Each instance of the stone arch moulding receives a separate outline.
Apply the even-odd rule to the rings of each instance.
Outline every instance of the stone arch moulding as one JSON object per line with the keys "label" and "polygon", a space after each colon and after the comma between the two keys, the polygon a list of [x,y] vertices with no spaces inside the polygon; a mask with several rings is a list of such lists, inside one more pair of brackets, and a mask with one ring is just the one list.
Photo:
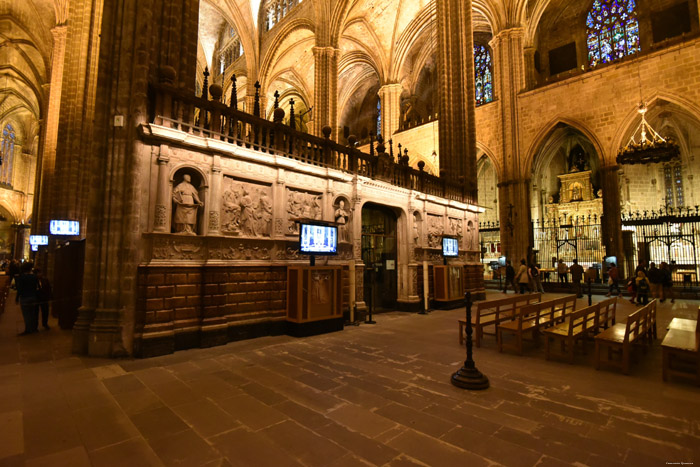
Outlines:
{"label": "stone arch moulding", "polygon": [[188,169],[193,171],[197,173],[201,178],[202,183],[198,188],[199,190],[209,187],[209,179],[205,172],[198,167],[186,163],[182,163],[172,167],[169,176],[169,182],[172,184],[175,180],[175,175],[183,169]]}
{"label": "stone arch moulding", "polygon": [[[651,97],[644,100],[647,104],[647,108],[651,110],[657,105],[670,104],[677,110],[700,126],[700,106],[680,96],[668,93],[655,93]],[[626,144],[632,133],[636,128],[639,123],[640,119],[636,104],[627,113],[619,125],[613,136],[610,149],[610,154],[616,155],[619,149]]]}
{"label": "stone arch moulding", "polygon": [[602,167],[608,165],[615,165],[615,160],[610,161],[597,136],[585,125],[579,121],[566,118],[555,118],[545,125],[537,132],[528,149],[526,158],[522,167],[524,175],[532,172],[535,160],[538,154],[549,138],[559,125],[566,125],[582,133],[591,143],[594,147],[598,155]]}
{"label": "stone arch moulding", "polygon": [[[504,175],[502,165],[491,150],[481,142],[477,141],[477,155],[480,151],[483,156],[487,157],[496,170],[498,180],[499,184],[503,179]],[[478,165],[478,158],[477,163]]]}
{"label": "stone arch moulding", "polygon": [[246,14],[241,11],[236,3],[227,1],[217,0],[201,0],[206,2],[219,12],[229,25],[233,25],[241,41],[247,69],[252,73],[256,69],[258,57],[258,45],[257,36],[252,33],[253,27],[250,21],[246,19]]}
{"label": "stone arch moulding", "polygon": [[[390,77],[396,80],[400,79],[400,74],[408,57],[415,43],[420,40],[423,34],[429,34],[433,36],[432,31],[432,27],[436,26],[434,22],[436,11],[435,2],[431,2],[413,19],[405,29],[397,41],[396,51],[394,53],[394,59],[391,66]],[[427,40],[431,50],[435,52],[437,44],[437,40],[434,36]],[[420,63],[420,69],[425,64]]]}
{"label": "stone arch moulding", "polygon": [[259,75],[258,81],[260,81],[261,89],[267,89],[272,81],[267,76],[273,68],[280,49],[291,33],[297,30],[308,30],[315,39],[316,35],[316,29],[313,23],[309,19],[303,18],[296,18],[283,26],[276,34],[272,42],[261,59],[260,64]]}

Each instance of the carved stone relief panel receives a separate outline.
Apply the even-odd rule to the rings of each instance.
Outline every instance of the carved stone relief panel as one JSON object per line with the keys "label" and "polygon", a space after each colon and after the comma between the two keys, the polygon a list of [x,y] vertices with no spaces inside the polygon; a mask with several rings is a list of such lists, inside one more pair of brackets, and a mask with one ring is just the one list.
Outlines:
{"label": "carved stone relief panel", "polygon": [[318,194],[295,190],[287,188],[287,214],[288,218],[286,235],[295,235],[299,233],[298,226],[296,219],[313,219],[318,220],[322,219],[322,195]]}
{"label": "carved stone relief panel", "polygon": [[444,233],[443,217],[435,215],[427,214],[428,232],[428,248],[436,248],[440,247],[441,243],[441,238]]}
{"label": "carved stone relief panel", "polygon": [[270,237],[271,229],[273,213],[273,206],[270,186],[266,185],[240,181],[225,175],[223,182],[221,202],[222,232],[227,235],[246,237]]}
{"label": "carved stone relief panel", "polygon": [[455,236],[461,240],[463,233],[463,220],[458,218],[449,218],[449,223],[450,235]]}

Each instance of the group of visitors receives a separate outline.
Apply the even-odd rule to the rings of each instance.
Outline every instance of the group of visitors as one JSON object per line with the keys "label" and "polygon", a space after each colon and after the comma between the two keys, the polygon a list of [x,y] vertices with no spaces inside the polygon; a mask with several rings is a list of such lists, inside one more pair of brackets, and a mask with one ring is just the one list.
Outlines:
{"label": "group of visitors", "polygon": [[532,291],[544,293],[541,278],[540,265],[530,263],[529,267],[523,258],[516,274],[516,272],[510,261],[506,261],[506,269],[505,271],[506,281],[503,292],[506,293],[510,285],[513,288],[514,292],[522,294]]}
{"label": "group of visitors", "polygon": [[661,303],[670,298],[671,304],[675,301],[672,288],[673,282],[671,268],[669,264],[665,262],[661,262],[658,268],[654,262],[649,263],[649,268],[647,269],[645,261],[641,261],[635,269],[635,276],[629,279],[627,283],[627,289],[631,295],[630,302],[642,305],[646,305],[650,297],[658,299]]}
{"label": "group of visitors", "polygon": [[7,273],[12,277],[10,279],[17,291],[16,296],[16,303],[19,303],[21,309],[25,327],[24,331],[19,334],[21,336],[38,332],[39,322],[39,314],[41,314],[41,323],[44,329],[51,329],[48,322],[49,314],[49,306],[51,298],[51,286],[49,281],[41,272],[38,268],[34,268],[33,262],[24,262],[19,266],[19,270],[14,274]]}

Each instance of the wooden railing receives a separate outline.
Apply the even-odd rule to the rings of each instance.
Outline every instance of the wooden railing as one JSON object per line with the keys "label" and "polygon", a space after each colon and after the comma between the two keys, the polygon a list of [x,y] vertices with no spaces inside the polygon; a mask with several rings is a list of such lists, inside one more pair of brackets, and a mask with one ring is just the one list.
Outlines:
{"label": "wooden railing", "polygon": [[154,124],[178,130],[190,134],[218,140],[259,151],[268,154],[287,157],[308,164],[331,168],[358,175],[388,182],[396,186],[464,203],[476,204],[466,191],[463,183],[431,175],[425,172],[422,166],[417,170],[410,167],[406,157],[397,162],[384,152],[382,143],[377,144],[377,155],[364,153],[354,148],[341,145],[331,140],[328,128],[322,138],[300,132],[280,121],[270,121],[235,109],[219,102],[221,96],[214,95],[213,101],[203,97],[197,97],[182,89],[163,83],[150,85],[151,101],[152,105],[150,119]]}

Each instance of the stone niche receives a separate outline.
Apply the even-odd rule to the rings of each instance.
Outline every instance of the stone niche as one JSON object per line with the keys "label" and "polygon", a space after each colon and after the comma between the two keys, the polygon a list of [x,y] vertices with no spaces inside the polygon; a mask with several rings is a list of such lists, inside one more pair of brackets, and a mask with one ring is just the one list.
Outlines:
{"label": "stone niche", "polygon": [[222,234],[229,236],[246,237],[251,238],[270,237],[272,231],[273,209],[272,189],[270,185],[237,180],[232,177],[224,176],[223,181],[221,201],[221,226]]}

